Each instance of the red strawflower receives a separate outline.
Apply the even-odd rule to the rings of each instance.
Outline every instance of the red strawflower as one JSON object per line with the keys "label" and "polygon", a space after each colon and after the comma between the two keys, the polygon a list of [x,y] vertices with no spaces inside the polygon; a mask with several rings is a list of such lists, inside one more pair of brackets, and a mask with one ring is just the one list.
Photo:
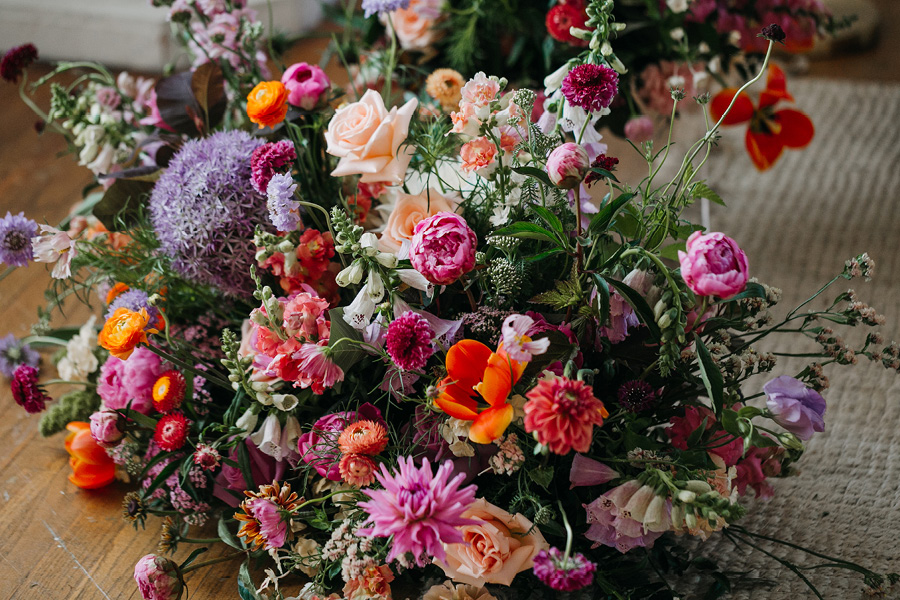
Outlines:
{"label": "red strawflower", "polygon": [[562,83],[561,90],[570,105],[579,107],[589,112],[598,112],[608,107],[618,92],[618,75],[615,70],[604,65],[588,64],[583,64],[575,67],[567,74]]}
{"label": "red strawflower", "polygon": [[179,412],[173,412],[162,417],[157,424],[153,439],[162,450],[171,452],[182,448],[186,442],[188,434],[190,422]]}
{"label": "red strawflower", "polygon": [[156,381],[152,389],[152,399],[154,407],[161,413],[167,413],[179,407],[183,401],[186,389],[186,381],[183,375],[177,370],[169,370],[162,373]]}
{"label": "red strawflower", "polygon": [[11,383],[11,389],[14,399],[18,405],[22,406],[27,412],[33,414],[41,412],[46,409],[46,402],[51,400],[38,385],[38,373],[37,369],[26,364],[22,364],[15,371]]}
{"label": "red strawflower", "polygon": [[197,448],[193,456],[193,460],[196,465],[200,466],[202,470],[209,471],[213,470],[220,466],[221,456],[219,452],[214,447],[200,443]]}
{"label": "red strawflower", "polygon": [[526,395],[529,400],[525,405],[525,428],[528,433],[536,432],[538,442],[546,446],[555,454],[564,455],[573,450],[584,453],[590,449],[594,425],[601,426],[604,420],[609,414],[601,401],[594,396],[591,387],[579,380],[573,380],[563,377],[554,377],[540,380]]}
{"label": "red strawflower", "polygon": [[586,24],[587,16],[583,6],[578,6],[574,3],[557,4],[547,13],[545,22],[549,35],[558,41],[578,47],[587,47],[590,42],[572,36],[569,29],[574,26],[583,29],[588,29]]}
{"label": "red strawflower", "polygon": [[19,78],[27,67],[38,58],[38,52],[35,46],[31,43],[15,47],[7,51],[0,62],[0,77],[5,80],[11,83],[17,83]]}

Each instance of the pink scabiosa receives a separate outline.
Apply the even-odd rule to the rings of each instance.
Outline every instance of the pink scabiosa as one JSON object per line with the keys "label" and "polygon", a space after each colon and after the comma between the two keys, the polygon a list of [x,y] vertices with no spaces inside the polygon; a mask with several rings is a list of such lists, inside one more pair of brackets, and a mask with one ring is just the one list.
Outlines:
{"label": "pink scabiosa", "polygon": [[533,571],[536,577],[551,589],[568,592],[583,588],[591,584],[596,570],[596,564],[588,560],[583,554],[577,553],[570,556],[564,555],[557,547],[551,547],[549,551],[542,550],[535,556]]}
{"label": "pink scabiosa", "polygon": [[501,336],[503,347],[510,358],[517,361],[528,362],[536,355],[545,353],[549,347],[550,341],[547,337],[534,341],[529,335],[534,335],[535,321],[530,316],[518,314],[507,316],[501,327]]}
{"label": "pink scabiosa", "polygon": [[413,267],[430,282],[437,285],[449,285],[474,268],[477,237],[475,233],[468,225],[463,217],[454,213],[443,211],[422,220],[416,225],[410,246],[409,257]]}
{"label": "pink scabiosa", "polygon": [[186,442],[189,430],[190,423],[181,413],[173,412],[162,417],[157,424],[154,434],[153,439],[162,450],[170,452],[178,450],[184,446]]}
{"label": "pink scabiosa", "polygon": [[210,471],[214,470],[220,466],[222,457],[218,450],[213,447],[199,442],[196,447],[193,457],[194,464],[199,466],[203,471]]}
{"label": "pink scabiosa", "polygon": [[562,93],[570,105],[582,108],[588,112],[599,112],[609,107],[613,99],[618,92],[618,76],[615,70],[604,65],[583,64],[575,67],[567,74],[562,83],[561,89]]}
{"label": "pink scabiosa", "polygon": [[418,370],[423,368],[435,350],[432,341],[434,333],[427,319],[413,311],[407,311],[390,323],[386,336],[386,350],[393,361],[400,369],[409,370]]}
{"label": "pink scabiosa", "polygon": [[546,170],[552,183],[561,189],[571,189],[578,186],[584,179],[591,165],[591,161],[584,147],[578,144],[567,142],[554,149],[547,158]]}
{"label": "pink scabiosa", "polygon": [[282,140],[272,143],[267,143],[254,149],[250,157],[251,171],[251,181],[255,190],[261,194],[266,194],[269,182],[276,173],[290,170],[291,163],[297,158],[295,147],[289,140]]}
{"label": "pink scabiosa", "polygon": [[38,372],[36,368],[26,364],[22,364],[15,371],[11,383],[11,389],[13,397],[16,403],[21,406],[29,413],[33,414],[41,412],[46,409],[46,402],[51,400],[38,384]]}
{"label": "pink scabiosa", "polygon": [[38,227],[36,222],[25,217],[23,212],[14,215],[7,211],[6,217],[0,219],[0,263],[4,263],[10,266],[19,267],[26,266],[33,257],[33,251],[32,240],[37,234]]}
{"label": "pink scabiosa", "polygon": [[184,586],[182,574],[175,563],[169,559],[154,554],[150,554],[141,558],[135,566],[134,577],[143,600],[179,600],[183,594]]}
{"label": "pink scabiosa", "polygon": [[37,368],[40,362],[40,355],[27,344],[18,339],[11,333],[0,339],[0,372],[8,378],[12,378],[14,373],[19,366],[26,365]]}
{"label": "pink scabiosa", "polygon": [[594,396],[591,388],[582,381],[555,376],[540,380],[526,395],[528,399],[524,407],[525,413],[525,428],[528,433],[536,433],[538,442],[548,447],[550,451],[556,454],[565,455],[573,449],[577,452],[587,452],[590,448],[594,426],[602,426],[603,419],[610,415],[601,401]]}
{"label": "pink scabiosa", "polygon": [[690,289],[699,296],[716,296],[726,299],[742,291],[746,286],[749,276],[748,262],[745,254],[734,240],[718,232],[706,234],[696,231],[688,239],[686,245],[687,252],[678,251],[682,278]]}
{"label": "pink scabiosa", "polygon": [[33,44],[29,43],[12,48],[6,52],[0,61],[0,78],[12,83],[17,83],[19,78],[27,67],[38,58],[38,52],[36,48]]}
{"label": "pink scabiosa", "polygon": [[313,110],[319,102],[323,95],[331,87],[331,81],[322,69],[315,65],[304,62],[294,64],[287,68],[282,77],[281,81],[288,91],[288,103],[307,111]]}
{"label": "pink scabiosa", "polygon": [[375,476],[384,489],[364,491],[370,499],[357,505],[369,515],[363,524],[368,526],[357,531],[360,536],[393,537],[388,562],[410,553],[417,566],[423,566],[435,558],[442,561],[445,556],[443,544],[462,543],[464,538],[456,528],[475,523],[461,515],[475,500],[476,487],[472,486],[459,487],[465,476],[463,472],[450,479],[453,468],[451,461],[444,462],[434,473],[428,459],[423,460],[421,467],[416,468],[412,457],[399,457],[398,470],[392,475],[384,464]]}

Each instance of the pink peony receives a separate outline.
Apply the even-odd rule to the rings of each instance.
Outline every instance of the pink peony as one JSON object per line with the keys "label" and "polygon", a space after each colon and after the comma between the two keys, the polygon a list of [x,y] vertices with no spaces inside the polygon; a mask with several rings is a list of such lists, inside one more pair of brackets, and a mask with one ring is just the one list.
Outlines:
{"label": "pink peony", "polygon": [[177,600],[181,598],[184,588],[182,577],[175,563],[169,559],[152,554],[148,554],[139,560],[134,569],[134,577],[143,600]]}
{"label": "pink peony", "polygon": [[476,235],[461,216],[448,212],[441,212],[419,222],[416,226],[411,243],[409,257],[413,267],[429,281],[437,285],[446,285],[452,283],[474,268],[477,239]]}
{"label": "pink peony", "polygon": [[292,64],[284,73],[281,81],[289,92],[288,103],[308,111],[313,110],[319,102],[323,94],[331,87],[331,81],[322,69],[315,65],[311,65],[305,62]]}
{"label": "pink peony", "polygon": [[584,179],[591,165],[587,152],[581,145],[569,142],[561,145],[552,151],[547,160],[546,169],[552,183],[563,189],[571,189],[579,185]]}
{"label": "pink peony", "polygon": [[721,233],[702,234],[697,230],[687,240],[687,253],[678,251],[682,277],[690,289],[699,296],[717,296],[724,299],[730,298],[744,289],[749,277],[748,262],[745,254],[734,240]]}
{"label": "pink peony", "polygon": [[102,447],[107,448],[115,447],[124,438],[124,433],[118,427],[118,423],[119,415],[112,411],[103,410],[95,412],[90,416],[90,430],[92,438]]}
{"label": "pink peony", "polygon": [[146,415],[153,411],[152,390],[154,384],[163,370],[161,358],[145,347],[139,345],[126,361],[110,356],[101,368],[97,391],[103,402],[103,407],[110,410],[125,409],[130,403],[133,410]]}
{"label": "pink peony", "polygon": [[528,399],[524,407],[525,413],[525,430],[530,433],[535,432],[538,442],[548,447],[550,451],[556,454],[565,455],[573,449],[578,452],[586,452],[590,449],[594,426],[602,426],[604,418],[610,416],[602,402],[595,397],[591,388],[583,382],[562,377],[550,377],[539,381],[526,395]]}
{"label": "pink peony", "polygon": [[[630,510],[626,510],[626,506],[630,504],[642,487],[639,481],[631,480],[609,491],[585,506],[589,528],[585,535],[588,539],[600,544],[615,548],[624,554],[635,547],[650,547],[663,532],[646,531],[642,522],[632,518]],[[650,502],[642,502],[643,513]]]}
{"label": "pink peony", "polygon": [[655,132],[655,127],[652,119],[647,116],[639,116],[631,119],[625,123],[624,131],[626,138],[634,142],[639,143],[648,141],[652,139]]}

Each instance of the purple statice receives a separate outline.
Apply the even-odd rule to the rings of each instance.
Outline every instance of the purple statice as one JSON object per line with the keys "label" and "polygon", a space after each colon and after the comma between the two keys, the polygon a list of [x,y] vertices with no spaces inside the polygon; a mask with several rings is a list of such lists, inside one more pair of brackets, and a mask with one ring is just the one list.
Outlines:
{"label": "purple statice", "polygon": [[287,140],[281,140],[277,142],[263,144],[254,150],[251,156],[251,178],[254,189],[264,195],[267,191],[269,182],[276,173],[290,167],[291,163],[296,160],[297,156],[293,143]]}
{"label": "purple statice", "polygon": [[172,267],[188,280],[215,287],[230,295],[247,296],[253,286],[249,270],[255,263],[254,227],[267,221],[266,197],[254,190],[251,181],[250,156],[262,142],[245,132],[236,130],[216,133],[207,138],[188,141],[174,157],[155,185],[149,201],[149,212],[162,252],[172,258]]}
{"label": "purple statice", "polygon": [[32,414],[42,412],[46,407],[46,402],[51,401],[38,384],[38,371],[34,367],[23,364],[18,367],[14,372],[11,384],[11,388],[12,394],[16,403],[24,408],[27,412]]}
{"label": "purple statice", "polygon": [[569,592],[583,588],[591,584],[596,570],[596,564],[590,561],[578,552],[570,556],[565,556],[557,547],[551,547],[549,551],[543,549],[535,556],[533,570],[536,577],[546,585],[554,590]]}
{"label": "purple statice", "polygon": [[386,336],[386,348],[390,357],[399,368],[405,370],[418,370],[424,367],[428,360],[434,352],[434,347],[432,340],[434,334],[430,325],[424,317],[413,311],[407,311],[390,323]]}
{"label": "purple statice", "polygon": [[383,13],[392,12],[401,9],[407,9],[410,4],[410,0],[363,0],[361,5],[365,13],[366,19],[376,13]]}
{"label": "purple statice", "polygon": [[279,231],[286,232],[296,231],[300,223],[299,212],[299,203],[294,196],[297,185],[289,173],[277,173],[270,180],[267,186],[267,204],[270,220]]}
{"label": "purple statice", "polygon": [[36,368],[40,361],[40,355],[27,344],[17,339],[13,334],[10,334],[0,339],[0,372],[8,378],[12,378],[17,368],[23,364]]}
{"label": "purple statice", "polygon": [[0,220],[0,263],[4,263],[10,266],[20,267],[25,266],[33,257],[32,238],[37,236],[37,222],[26,218],[22,212],[17,215],[12,215],[8,210],[6,216]]}
{"label": "purple statice", "polygon": [[563,80],[561,89],[562,93],[571,106],[579,107],[588,112],[599,112],[608,107],[618,92],[618,75],[614,70],[604,65],[582,64],[572,69]]}
{"label": "purple statice", "polygon": [[150,318],[150,323],[156,323],[160,315],[159,309],[149,303],[149,295],[144,291],[136,288],[132,288],[117,295],[109,305],[105,317],[108,320],[119,307],[124,307],[135,312],[139,312],[142,308],[146,310]]}
{"label": "purple statice", "polygon": [[460,473],[450,479],[454,467],[450,461],[444,462],[434,474],[428,460],[424,459],[421,467],[417,468],[412,457],[399,457],[397,471],[391,474],[384,463],[375,477],[384,489],[363,491],[370,500],[357,504],[369,517],[357,532],[359,536],[393,537],[387,563],[411,553],[414,563],[422,567],[432,559],[445,560],[444,544],[460,543],[464,541],[458,528],[477,522],[462,516],[475,499],[476,488],[472,485],[459,489],[466,473]]}

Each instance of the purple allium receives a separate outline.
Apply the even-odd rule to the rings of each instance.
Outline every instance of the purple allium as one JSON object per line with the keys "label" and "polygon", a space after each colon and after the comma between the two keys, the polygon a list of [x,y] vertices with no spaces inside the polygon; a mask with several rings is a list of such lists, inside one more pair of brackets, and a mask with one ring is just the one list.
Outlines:
{"label": "purple allium", "polygon": [[362,7],[365,12],[366,19],[376,13],[383,13],[392,12],[402,8],[403,9],[407,9],[410,4],[410,0],[362,0]]}
{"label": "purple allium", "polygon": [[174,157],[155,185],[149,201],[150,217],[163,252],[172,259],[172,267],[185,278],[198,283],[214,286],[228,294],[246,296],[253,287],[249,269],[255,264],[254,227],[267,221],[266,198],[252,187],[250,160],[252,152],[262,143],[245,132],[236,130],[216,133],[205,139],[187,141]]}
{"label": "purple allium", "polygon": [[299,202],[293,197],[297,186],[290,173],[277,173],[270,180],[267,187],[267,204],[270,220],[279,231],[290,232],[296,230],[300,224],[299,211]]}
{"label": "purple allium", "polygon": [[107,320],[119,307],[125,307],[138,313],[142,307],[146,310],[150,318],[150,323],[156,323],[160,314],[158,308],[149,303],[149,296],[145,291],[135,288],[131,288],[126,291],[119,294],[114,299],[109,305],[105,317]]}
{"label": "purple allium", "polygon": [[598,112],[608,107],[618,91],[618,75],[614,70],[604,65],[582,64],[572,69],[563,80],[561,90],[570,105],[579,107],[589,112]]}
{"label": "purple allium", "polygon": [[275,173],[291,164],[297,157],[293,143],[287,140],[282,140],[274,143],[267,143],[255,149],[251,156],[251,163],[252,183],[255,189],[262,194],[266,193],[269,182]]}
{"label": "purple allium", "polygon": [[617,392],[617,397],[619,405],[628,412],[635,413],[641,412],[651,407],[655,402],[657,398],[656,392],[651,385],[642,380],[632,380],[624,383],[620,386]]}
{"label": "purple allium", "polygon": [[795,378],[788,376],[779,376],[763,385],[763,390],[767,397],[767,406],[773,415],[773,420],[802,440],[808,440],[812,437],[814,432],[821,432],[825,431],[824,414],[826,410],[826,401],[820,394]]}
{"label": "purple allium", "polygon": [[361,536],[394,537],[386,563],[410,553],[418,566],[423,566],[433,559],[444,560],[446,554],[442,544],[463,543],[463,538],[457,527],[478,523],[461,516],[475,500],[476,486],[459,487],[465,476],[463,472],[448,481],[453,469],[452,463],[448,461],[442,464],[434,475],[430,463],[424,458],[421,468],[416,468],[412,457],[399,457],[398,472],[391,474],[384,463],[376,476],[384,490],[363,490],[371,500],[357,504],[369,515],[363,524],[369,526],[356,531]]}
{"label": "purple allium", "polygon": [[408,311],[390,323],[386,336],[386,349],[391,358],[398,367],[407,370],[417,370],[423,368],[435,350],[432,343],[433,332],[427,320],[422,316],[412,311]]}
{"label": "purple allium", "polygon": [[24,364],[36,368],[40,361],[40,355],[27,344],[23,343],[11,333],[0,339],[0,372],[8,378],[12,378],[14,373],[18,367]]}
{"label": "purple allium", "polygon": [[19,78],[22,74],[23,70],[38,58],[38,52],[35,46],[31,43],[15,47],[7,51],[0,62],[0,77],[5,80],[11,83],[17,83]]}
{"label": "purple allium", "polygon": [[15,370],[11,384],[11,389],[15,402],[23,407],[27,412],[32,414],[42,412],[46,407],[46,402],[51,400],[38,385],[38,370],[29,365],[23,364]]}
{"label": "purple allium", "polygon": [[33,258],[32,238],[37,236],[37,222],[26,218],[22,212],[17,215],[13,215],[8,211],[5,217],[0,220],[0,263],[18,267],[26,266],[29,260]]}
{"label": "purple allium", "polygon": [[535,556],[533,570],[535,576],[545,584],[554,590],[570,592],[583,588],[591,584],[596,570],[596,564],[590,561],[578,552],[566,558],[557,547],[551,547],[549,551],[543,549]]}

